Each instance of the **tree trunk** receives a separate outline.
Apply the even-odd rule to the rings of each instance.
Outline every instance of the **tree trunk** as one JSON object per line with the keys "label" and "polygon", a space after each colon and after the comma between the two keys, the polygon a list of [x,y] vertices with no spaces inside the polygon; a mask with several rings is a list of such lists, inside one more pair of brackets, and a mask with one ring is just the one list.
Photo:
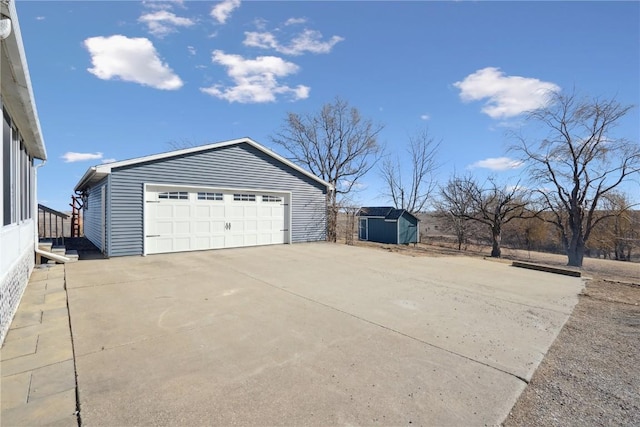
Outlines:
{"label": "tree trunk", "polygon": [[495,230],[492,230],[492,248],[491,257],[500,258],[501,256],[501,246],[500,248],[501,240],[501,232],[498,230],[493,229]]}
{"label": "tree trunk", "polygon": [[337,224],[338,210],[337,206],[328,206],[327,230],[327,241],[332,242],[337,242]]}
{"label": "tree trunk", "polygon": [[568,259],[568,266],[582,267],[584,255],[585,255],[585,243],[580,237],[571,241],[567,251]]}
{"label": "tree trunk", "polygon": [[585,243],[582,228],[582,221],[570,221],[571,237],[567,243],[568,266],[582,267],[584,255],[585,255]]}
{"label": "tree trunk", "polygon": [[574,247],[569,248],[568,255],[568,266],[582,267],[584,255],[584,245],[580,246]]}

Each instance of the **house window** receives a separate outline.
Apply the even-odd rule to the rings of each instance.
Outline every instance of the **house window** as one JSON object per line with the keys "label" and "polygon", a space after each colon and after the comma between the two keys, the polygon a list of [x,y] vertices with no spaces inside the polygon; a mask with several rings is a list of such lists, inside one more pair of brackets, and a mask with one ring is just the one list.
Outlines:
{"label": "house window", "polygon": [[282,202],[282,198],[278,196],[267,195],[263,195],[262,198],[262,202],[271,203],[280,203]]}
{"label": "house window", "polygon": [[234,201],[256,201],[256,196],[252,194],[234,194]]}
{"label": "house window", "polygon": [[7,112],[3,110],[2,147],[2,185],[3,195],[2,224],[7,225],[17,223],[32,218],[33,188],[32,168],[33,160],[29,155],[23,140]]}
{"label": "house window", "polygon": [[12,223],[12,218],[11,214],[12,204],[11,193],[12,181],[11,146],[12,144],[10,123],[11,121],[6,112],[3,111],[3,133],[2,137],[3,145],[2,149],[3,151],[2,174],[3,184],[3,225],[7,225]]}
{"label": "house window", "polygon": [[198,200],[223,201],[223,194],[221,193],[202,192],[198,192],[197,195]]}
{"label": "house window", "polygon": [[188,194],[190,193],[186,192],[161,192],[157,195],[159,199],[183,200],[187,200],[189,199]]}

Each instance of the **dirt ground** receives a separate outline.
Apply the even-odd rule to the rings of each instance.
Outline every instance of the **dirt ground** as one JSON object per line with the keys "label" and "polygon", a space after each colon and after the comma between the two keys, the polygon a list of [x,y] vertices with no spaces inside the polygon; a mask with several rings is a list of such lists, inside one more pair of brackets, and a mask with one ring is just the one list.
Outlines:
{"label": "dirt ground", "polygon": [[[587,283],[572,314],[503,425],[508,426],[564,425],[589,426],[639,426],[640,420],[640,264],[600,259],[585,258],[582,271]],[[467,251],[458,251],[452,247],[422,244],[407,246],[388,245],[355,241],[357,245],[401,253],[408,256],[488,256],[491,248],[469,247]],[[566,256],[517,250],[503,249],[503,258],[496,262],[526,261],[556,266],[566,266]]]}

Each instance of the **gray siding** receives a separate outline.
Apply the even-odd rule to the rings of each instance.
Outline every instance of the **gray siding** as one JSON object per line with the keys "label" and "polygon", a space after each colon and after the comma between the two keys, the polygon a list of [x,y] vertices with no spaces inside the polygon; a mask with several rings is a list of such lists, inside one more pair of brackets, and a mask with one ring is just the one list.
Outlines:
{"label": "gray siding", "polygon": [[[103,236],[102,223],[102,216],[105,208],[102,204],[101,195],[101,189],[106,186],[108,181],[106,177],[94,187],[90,189],[88,196],[88,209],[85,209],[83,213],[84,214],[83,223],[85,237],[98,247],[101,251],[105,252],[105,248],[102,240]],[[107,193],[106,199],[108,199],[108,191]]]}
{"label": "gray siding", "polygon": [[144,183],[206,186],[232,188],[250,188],[279,191],[290,191],[292,195],[292,242],[299,242],[324,240],[326,235],[326,188],[318,182],[278,161],[246,143],[140,164],[128,166],[112,170],[109,189],[110,201],[109,205],[110,225],[109,256],[134,255],[143,253],[143,199]]}

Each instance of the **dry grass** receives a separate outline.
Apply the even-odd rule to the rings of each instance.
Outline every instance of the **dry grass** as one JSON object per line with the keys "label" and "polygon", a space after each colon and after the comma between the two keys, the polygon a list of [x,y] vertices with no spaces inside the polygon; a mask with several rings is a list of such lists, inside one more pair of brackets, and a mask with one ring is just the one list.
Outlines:
{"label": "dry grass", "polygon": [[[582,271],[588,277],[613,281],[628,282],[640,285],[640,263],[590,258],[585,257],[582,269],[566,267],[568,257],[564,255],[514,249],[502,248],[502,259],[494,259],[498,262],[509,262],[514,260],[538,263],[553,266],[559,266]],[[414,245],[398,245],[359,241],[355,240],[354,245],[398,253],[409,256],[464,256],[490,258],[491,248],[487,246],[473,245],[468,245],[466,250],[459,250],[452,244],[445,242],[439,242],[432,244],[421,243]]]}

